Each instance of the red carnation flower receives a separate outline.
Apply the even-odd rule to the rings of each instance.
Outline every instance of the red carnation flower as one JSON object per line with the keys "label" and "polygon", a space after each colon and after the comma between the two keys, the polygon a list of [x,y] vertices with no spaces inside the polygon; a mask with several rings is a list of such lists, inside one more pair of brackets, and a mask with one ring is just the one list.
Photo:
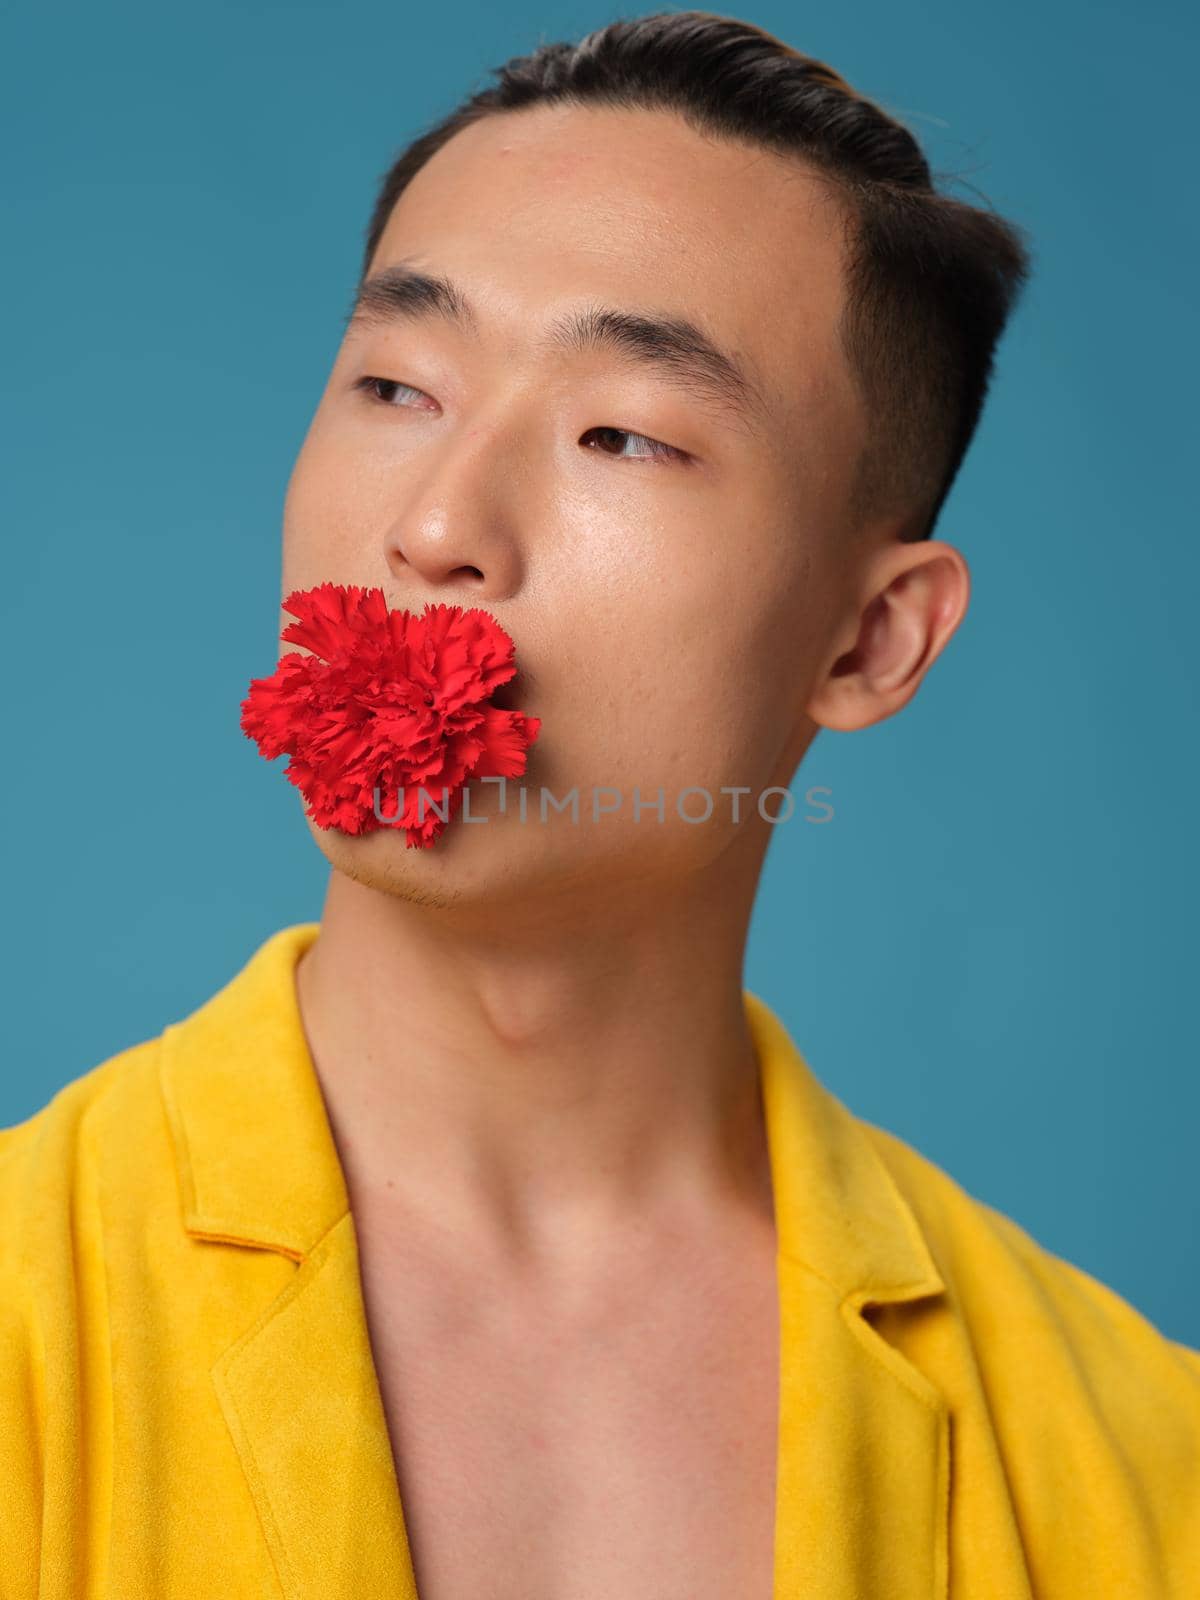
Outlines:
{"label": "red carnation flower", "polygon": [[[314,822],[355,835],[387,827],[405,827],[408,847],[432,845],[447,825],[434,806],[457,818],[465,784],[472,779],[521,776],[541,719],[491,705],[488,697],[515,674],[513,641],[495,619],[482,609],[427,603],[423,614],[388,609],[382,589],[326,583],[288,596],[283,608],[297,619],[280,637],[313,652],[284,654],[271,677],[252,680],[239,725],[267,760],[289,754],[285,776],[302,791]],[[427,792],[419,819],[420,788]]]}

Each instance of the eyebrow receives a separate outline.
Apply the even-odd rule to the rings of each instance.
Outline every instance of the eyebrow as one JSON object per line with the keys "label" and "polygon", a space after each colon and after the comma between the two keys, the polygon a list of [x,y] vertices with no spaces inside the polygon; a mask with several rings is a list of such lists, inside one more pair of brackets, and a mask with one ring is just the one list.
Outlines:
{"label": "eyebrow", "polygon": [[[673,314],[592,304],[569,312],[552,324],[545,335],[546,346],[570,354],[598,348],[651,370],[676,387],[747,427],[770,422],[770,412],[761,388],[742,362],[716,344],[690,318]],[[423,271],[403,260],[388,266],[359,285],[345,323],[349,332],[439,318],[460,331],[477,337],[480,319],[460,286],[448,277]]]}

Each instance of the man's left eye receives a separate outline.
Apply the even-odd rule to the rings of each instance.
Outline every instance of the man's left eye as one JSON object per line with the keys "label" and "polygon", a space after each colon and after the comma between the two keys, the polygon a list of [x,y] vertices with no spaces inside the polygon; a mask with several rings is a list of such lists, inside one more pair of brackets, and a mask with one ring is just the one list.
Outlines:
{"label": "man's left eye", "polygon": [[587,430],[582,437],[586,439],[592,436],[607,436],[609,441],[622,439],[634,441],[648,448],[628,452],[621,448],[611,451],[601,446],[601,453],[614,455],[619,458],[630,459],[686,459],[685,452],[652,438],[614,426],[602,426]]}

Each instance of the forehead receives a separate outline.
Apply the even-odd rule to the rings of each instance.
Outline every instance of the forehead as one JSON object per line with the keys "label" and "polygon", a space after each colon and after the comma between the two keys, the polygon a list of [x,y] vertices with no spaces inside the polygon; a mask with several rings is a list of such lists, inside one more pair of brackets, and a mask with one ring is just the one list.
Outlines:
{"label": "forehead", "polygon": [[485,118],[457,134],[418,172],[393,209],[372,260],[371,272],[421,250],[473,284],[473,297],[499,330],[547,320],[582,296],[643,305],[652,297],[661,309],[693,320],[748,368],[781,417],[818,399],[854,405],[855,397],[837,333],[844,300],[842,210],[828,183],[803,162],[694,130],[674,113],[659,110],[566,106],[545,106]]}

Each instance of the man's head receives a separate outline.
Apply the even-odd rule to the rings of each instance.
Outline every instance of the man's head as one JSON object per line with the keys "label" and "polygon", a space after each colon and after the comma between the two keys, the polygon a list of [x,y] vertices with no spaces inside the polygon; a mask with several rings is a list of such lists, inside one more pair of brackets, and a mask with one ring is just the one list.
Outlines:
{"label": "man's head", "polygon": [[[611,24],[576,46],[552,45],[503,67],[499,81],[413,144],[386,175],[369,228],[354,312],[291,478],[285,510],[284,593],[326,580],[381,586],[390,605],[420,611],[427,600],[487,608],[515,639],[522,677],[497,699],[543,719],[527,772],[528,819],[519,821],[512,783],[504,817],[493,785],[471,789],[471,811],[487,824],[455,823],[431,851],[410,851],[392,829],[357,839],[313,829],[335,868],[409,898],[457,904],[604,885],[664,883],[720,860],[756,872],[770,831],[754,797],[788,781],[819,727],[862,728],[903,707],[963,616],[970,587],[962,555],[929,535],[977,423],[998,338],[1028,268],[1017,228],[936,192],[913,137],[830,71],[748,24],[693,11]],[[539,788],[578,794],[580,811],[539,819]],[[691,788],[713,797],[707,821],[684,821],[676,796]],[[747,789],[736,825],[726,787]],[[665,817],[633,806],[663,792]],[[705,801],[693,794],[681,810],[700,816]]]}

